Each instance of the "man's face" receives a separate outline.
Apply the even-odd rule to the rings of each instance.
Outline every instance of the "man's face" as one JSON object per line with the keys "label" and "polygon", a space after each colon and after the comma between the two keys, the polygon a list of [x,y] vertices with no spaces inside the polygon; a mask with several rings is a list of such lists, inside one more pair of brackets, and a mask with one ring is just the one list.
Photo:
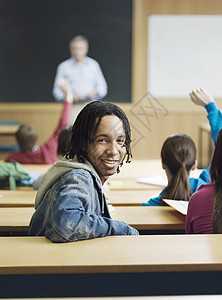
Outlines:
{"label": "man's face", "polygon": [[71,44],[70,49],[71,56],[75,58],[76,60],[76,61],[80,62],[84,60],[86,56],[88,51],[88,47],[85,41],[75,41]]}
{"label": "man's face", "polygon": [[87,150],[87,157],[97,172],[103,184],[107,180],[109,176],[115,174],[119,165],[122,161],[126,152],[125,143],[125,133],[122,121],[116,116],[112,115],[108,116],[104,116],[101,121],[98,127],[93,142],[88,143]]}

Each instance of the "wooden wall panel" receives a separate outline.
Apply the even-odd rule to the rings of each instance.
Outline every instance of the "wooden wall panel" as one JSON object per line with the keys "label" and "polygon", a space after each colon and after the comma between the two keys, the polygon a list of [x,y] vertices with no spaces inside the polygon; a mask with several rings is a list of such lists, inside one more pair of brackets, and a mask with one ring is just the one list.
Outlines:
{"label": "wooden wall panel", "polygon": [[[218,0],[138,0],[134,0],[134,10],[133,50],[133,74],[132,91],[134,106],[147,91],[147,20],[149,15],[156,14],[222,14],[222,1]],[[207,122],[206,115],[202,108],[196,107],[189,99],[189,95],[187,95],[187,99],[157,99],[169,110],[169,116],[162,118],[155,121],[151,132],[147,133],[147,138],[141,141],[139,146],[135,147],[135,156],[143,158],[157,158],[160,151],[160,148],[165,138],[170,134],[174,132],[183,132],[191,136],[197,144],[199,122]],[[222,103],[221,99],[217,99],[218,106],[222,108]],[[204,148],[209,146],[204,144]],[[204,149],[205,153],[208,149]]]}

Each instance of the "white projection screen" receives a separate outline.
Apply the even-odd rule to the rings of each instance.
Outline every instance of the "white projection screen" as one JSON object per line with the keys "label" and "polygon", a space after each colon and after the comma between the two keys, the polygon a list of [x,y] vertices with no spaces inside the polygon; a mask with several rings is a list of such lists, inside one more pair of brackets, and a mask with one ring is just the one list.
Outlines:
{"label": "white projection screen", "polygon": [[222,98],[222,15],[152,15],[148,17],[148,59],[147,74],[148,80],[147,84],[148,90],[155,96],[161,98],[186,98],[191,90],[199,87],[203,87],[211,92],[215,98]]}

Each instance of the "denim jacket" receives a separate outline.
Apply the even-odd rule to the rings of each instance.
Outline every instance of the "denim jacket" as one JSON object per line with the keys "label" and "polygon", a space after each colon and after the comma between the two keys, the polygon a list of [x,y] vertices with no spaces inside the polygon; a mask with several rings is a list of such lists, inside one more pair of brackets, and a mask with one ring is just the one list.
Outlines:
{"label": "denim jacket", "polygon": [[44,177],[37,194],[35,204],[36,210],[31,219],[29,230],[29,235],[44,235],[54,242],[68,242],[112,235],[137,235],[139,232],[125,223],[120,221],[112,220],[109,213],[105,196],[102,189],[100,178],[92,166],[87,160],[86,163],[80,163],[75,160],[69,160],[63,159],[62,161],[56,162]]}

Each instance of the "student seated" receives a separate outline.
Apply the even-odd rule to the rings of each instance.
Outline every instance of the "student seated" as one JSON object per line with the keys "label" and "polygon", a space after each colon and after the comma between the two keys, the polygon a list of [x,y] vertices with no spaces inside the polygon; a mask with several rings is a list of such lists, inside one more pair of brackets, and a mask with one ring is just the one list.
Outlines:
{"label": "student seated", "polygon": [[68,81],[60,81],[60,87],[66,95],[64,105],[57,128],[53,134],[44,144],[39,147],[36,143],[37,143],[38,135],[37,131],[34,126],[26,124],[21,124],[21,125],[16,133],[16,139],[20,149],[19,151],[9,154],[5,161],[8,162],[16,161],[22,164],[50,164],[54,163],[57,159],[57,151],[58,137],[62,128],[70,124],[70,118],[72,106],[73,98],[70,91],[70,87]]}
{"label": "student seated", "polygon": [[[65,127],[61,130],[61,131],[58,138],[57,155],[57,160],[60,160],[67,154],[70,141],[71,141],[72,130],[72,126],[70,125]],[[33,189],[37,191],[44,177],[46,173],[47,172],[43,173],[35,180],[33,184]]]}
{"label": "student seated", "polygon": [[186,219],[186,233],[203,234],[222,233],[222,161],[221,157],[222,151],[222,129],[218,136],[218,137],[211,165],[210,172],[212,183],[203,185],[192,195],[189,201],[187,214]]}
{"label": "student seated", "polygon": [[[161,150],[161,154],[162,166],[166,173],[168,181],[167,187],[156,197],[151,199],[147,202],[141,204],[144,206],[152,206],[167,205],[161,200],[165,198],[177,200],[184,200],[189,201],[190,196],[202,185],[210,182],[209,167],[200,174],[199,178],[189,178],[190,171],[196,167],[196,148],[192,139],[188,136],[184,134],[175,134],[166,139]],[[208,117],[211,128],[211,135],[215,145],[218,134],[222,126],[222,113],[217,107],[213,97],[205,89],[195,89],[190,95],[192,101],[196,104],[205,107],[208,113]]]}
{"label": "student seated", "polygon": [[68,242],[101,237],[112,235],[137,235],[138,231],[123,222],[111,219],[105,196],[103,190],[103,185],[110,176],[118,172],[124,161],[130,162],[131,154],[131,150],[130,146],[131,140],[130,128],[128,120],[124,112],[117,106],[111,103],[99,101],[93,101],[85,106],[81,111],[76,119],[72,129],[72,136],[71,141],[67,155],[60,161],[56,162],[45,176],[39,188],[35,202],[35,212],[32,217],[29,229],[29,235],[35,236],[44,235],[54,242]]}
{"label": "student seated", "polygon": [[61,130],[61,131],[58,138],[57,155],[57,160],[60,160],[67,154],[69,146],[71,140],[72,132],[72,127],[73,126],[69,125],[65,127]]}

